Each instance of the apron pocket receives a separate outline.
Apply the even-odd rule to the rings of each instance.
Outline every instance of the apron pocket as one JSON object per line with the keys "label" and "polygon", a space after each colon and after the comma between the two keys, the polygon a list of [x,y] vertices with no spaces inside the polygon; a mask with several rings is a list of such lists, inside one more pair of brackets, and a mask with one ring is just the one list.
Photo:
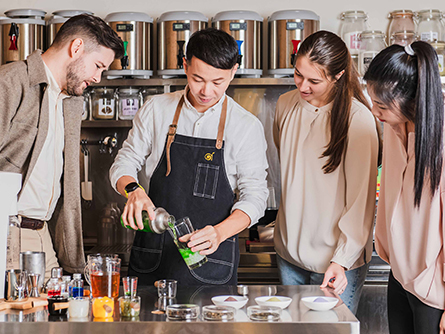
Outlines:
{"label": "apron pocket", "polygon": [[150,273],[156,270],[159,266],[161,262],[162,252],[162,247],[164,240],[164,234],[160,235],[155,235],[150,233],[137,231],[133,246],[131,250],[130,261],[131,266],[136,272],[145,274]]}
{"label": "apron pocket", "polygon": [[215,199],[215,196],[218,183],[219,171],[220,166],[201,163],[198,163],[195,177],[195,181],[193,191],[193,195],[197,197],[205,198],[210,199]]}
{"label": "apron pocket", "polygon": [[236,238],[230,238],[221,243],[217,251],[213,254],[207,256],[208,262],[202,266],[194,270],[190,270],[190,273],[198,280],[207,284],[225,284],[231,279],[237,267],[235,264],[236,259],[236,249],[237,245]]}

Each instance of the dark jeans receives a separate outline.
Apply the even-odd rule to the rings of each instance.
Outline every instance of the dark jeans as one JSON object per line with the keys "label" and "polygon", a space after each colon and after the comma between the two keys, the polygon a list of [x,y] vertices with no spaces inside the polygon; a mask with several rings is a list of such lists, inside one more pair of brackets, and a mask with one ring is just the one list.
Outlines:
{"label": "dark jeans", "polygon": [[444,311],[440,309],[433,308],[421,302],[416,296],[405,290],[402,286],[394,277],[391,270],[388,285],[388,317],[390,334],[434,334],[439,333],[439,326],[442,315]]}

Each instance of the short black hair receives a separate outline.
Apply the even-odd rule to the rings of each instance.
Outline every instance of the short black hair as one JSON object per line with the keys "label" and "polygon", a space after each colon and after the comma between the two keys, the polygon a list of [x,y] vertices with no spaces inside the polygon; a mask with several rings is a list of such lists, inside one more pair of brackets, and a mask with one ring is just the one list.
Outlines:
{"label": "short black hair", "polygon": [[52,46],[59,48],[76,38],[80,37],[84,39],[86,44],[90,44],[93,48],[96,46],[102,46],[110,49],[114,51],[116,60],[122,58],[124,54],[124,48],[122,40],[112,28],[105,23],[101,18],[92,15],[82,14],[81,15],[73,16],[62,25],[53,42]]}
{"label": "short black hair", "polygon": [[187,45],[186,56],[187,62],[190,62],[194,56],[195,57],[216,68],[226,70],[231,69],[236,65],[238,57],[238,46],[234,38],[224,31],[213,28],[207,28],[193,33],[189,40]]}

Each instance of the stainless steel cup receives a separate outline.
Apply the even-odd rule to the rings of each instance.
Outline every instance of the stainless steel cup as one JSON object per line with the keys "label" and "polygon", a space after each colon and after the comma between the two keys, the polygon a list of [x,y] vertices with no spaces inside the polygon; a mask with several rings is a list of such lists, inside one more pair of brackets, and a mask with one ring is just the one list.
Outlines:
{"label": "stainless steel cup", "polygon": [[45,273],[46,268],[45,265],[45,252],[40,252],[29,251],[25,252],[20,252],[20,269],[25,270],[30,274],[31,273],[40,275],[38,282],[38,288],[40,293],[44,283]]}
{"label": "stainless steel cup", "polygon": [[5,271],[5,290],[4,294],[5,300],[9,301],[22,300],[26,298],[27,293],[26,284],[26,280],[21,277],[22,272],[27,272],[17,269],[11,269]]}

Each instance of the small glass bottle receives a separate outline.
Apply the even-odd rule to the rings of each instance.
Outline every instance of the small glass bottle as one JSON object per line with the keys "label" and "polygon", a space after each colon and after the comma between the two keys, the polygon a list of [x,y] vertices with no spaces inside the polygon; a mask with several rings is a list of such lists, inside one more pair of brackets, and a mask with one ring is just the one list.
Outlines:
{"label": "small glass bottle", "polygon": [[68,298],[69,296],[69,286],[71,282],[71,276],[67,275],[62,277],[61,290],[61,296],[64,297]]}
{"label": "small glass bottle", "polygon": [[396,10],[389,13],[388,17],[390,21],[388,29],[388,42],[390,44],[392,36],[396,33],[398,33],[410,31],[415,32],[417,28],[414,18],[415,18],[415,14],[410,10]]}
{"label": "small glass bottle", "polygon": [[84,283],[81,277],[81,275],[80,273],[76,273],[74,274],[73,275],[73,279],[71,282],[71,286],[70,297],[74,297],[72,298],[79,297],[83,297],[84,295]]}
{"label": "small glass bottle", "polygon": [[119,88],[117,92],[118,118],[121,120],[132,120],[142,104],[142,95],[139,90],[133,87],[126,88]]}
{"label": "small glass bottle", "polygon": [[[155,215],[155,219],[153,220],[150,219],[147,211],[142,211],[142,218],[144,227],[145,228],[139,231],[159,234],[161,234],[166,231],[168,227],[173,225],[175,220],[174,216],[173,216],[166,212],[166,210],[160,207],[154,210]],[[131,226],[125,226],[121,217],[121,225],[132,230]],[[136,218],[135,221],[136,224]]]}
{"label": "small glass bottle", "polygon": [[19,269],[20,267],[21,238],[21,234],[20,221],[17,215],[10,215],[9,218],[9,222],[7,238],[7,249],[6,266],[6,270],[15,269]]}
{"label": "small glass bottle", "polygon": [[359,66],[359,73],[363,76],[368,68],[370,63],[377,54],[386,47],[385,39],[385,35],[380,31],[365,31],[360,34],[361,45],[360,49]]}
{"label": "small glass bottle", "polygon": [[442,41],[442,12],[439,10],[432,9],[428,10],[423,10],[418,12],[419,19],[418,32],[421,41],[431,42]]}
{"label": "small glass bottle", "polygon": [[59,278],[55,277],[52,277],[47,285],[47,291],[48,297],[62,296],[61,295],[61,283],[59,282]]}
{"label": "small glass bottle", "polygon": [[90,94],[91,106],[90,110],[92,111],[92,117],[97,120],[113,120],[116,118],[115,107],[115,93],[114,89],[105,87],[101,88],[96,88],[92,90]]}
{"label": "small glass bottle", "polygon": [[340,35],[343,40],[347,46],[350,52],[352,58],[355,64],[358,70],[358,62],[360,47],[360,41],[359,36],[363,31],[367,30],[367,23],[368,15],[363,11],[346,11],[341,14],[341,20]]}

